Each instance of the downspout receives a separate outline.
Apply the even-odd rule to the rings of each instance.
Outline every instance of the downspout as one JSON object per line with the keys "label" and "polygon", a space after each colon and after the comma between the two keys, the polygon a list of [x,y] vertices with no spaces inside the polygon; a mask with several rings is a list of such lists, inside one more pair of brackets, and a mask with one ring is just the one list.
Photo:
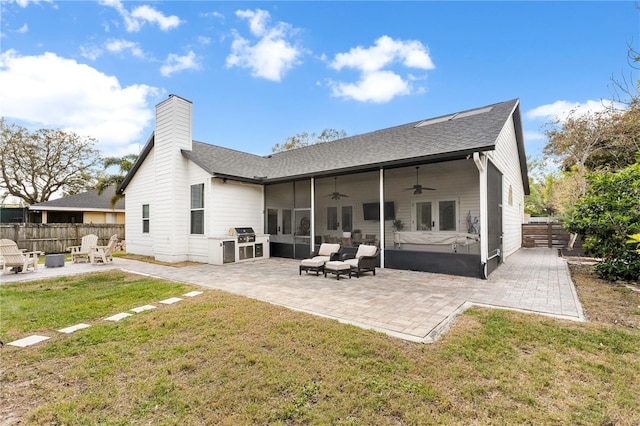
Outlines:
{"label": "downspout", "polygon": [[473,160],[479,172],[480,200],[480,227],[481,261],[483,278],[487,278],[488,244],[488,204],[487,197],[488,193],[487,180],[487,156],[476,151],[473,155]]}
{"label": "downspout", "polygon": [[[310,256],[315,250],[315,178],[311,176],[311,183],[310,181],[311,189],[310,187],[311,193],[311,213],[310,211],[311,218],[310,239],[311,237],[310,246],[311,251]],[[295,245],[295,240],[294,243]]]}
{"label": "downspout", "polygon": [[381,168],[379,171],[379,190],[380,208],[379,217],[381,218],[380,223],[380,268],[383,269],[385,268],[385,237],[384,239],[385,233],[384,206],[384,170]]}

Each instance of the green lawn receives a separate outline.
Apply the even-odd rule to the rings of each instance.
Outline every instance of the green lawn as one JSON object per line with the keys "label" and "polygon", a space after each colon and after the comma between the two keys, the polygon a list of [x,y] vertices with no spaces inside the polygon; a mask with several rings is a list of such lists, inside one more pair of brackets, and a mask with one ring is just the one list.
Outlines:
{"label": "green lawn", "polygon": [[[533,424],[638,425],[640,416],[640,332],[637,328],[570,322],[500,310],[473,309],[460,316],[450,331],[432,345],[405,342],[385,335],[219,291],[208,290],[194,298],[135,315],[117,323],[100,321],[106,316],[190,291],[193,287],[114,272],[0,287],[0,332],[5,342],[32,333],[46,333],[54,338],[29,348],[2,347],[0,418],[19,418],[26,424],[168,424],[172,425],[203,424],[335,424],[339,425],[454,424]],[[68,336],[50,332],[80,322],[92,323],[92,327]]]}

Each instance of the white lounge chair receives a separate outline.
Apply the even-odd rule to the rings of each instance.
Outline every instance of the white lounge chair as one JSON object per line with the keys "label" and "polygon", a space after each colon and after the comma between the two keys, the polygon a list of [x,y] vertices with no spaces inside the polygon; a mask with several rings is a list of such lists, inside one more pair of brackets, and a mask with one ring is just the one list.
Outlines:
{"label": "white lounge chair", "polygon": [[341,248],[340,244],[322,243],[317,253],[313,251],[311,258],[305,259],[302,260],[299,266],[299,274],[300,276],[303,270],[307,273],[311,271],[316,273],[316,277],[320,273],[324,271],[324,266],[326,262],[339,259],[339,253]]}
{"label": "white lounge chair", "polygon": [[19,249],[17,245],[14,241],[7,239],[0,239],[0,256],[2,259],[2,268],[3,272],[12,271],[16,273],[21,272],[26,272],[31,268],[32,271],[37,270],[38,260],[38,256],[43,253],[39,251],[29,252]]}
{"label": "white lounge chair", "polygon": [[96,246],[91,249],[89,253],[90,263],[95,264],[101,263],[104,264],[109,263],[113,261],[112,254],[115,248],[118,241],[117,235],[113,235],[106,246]]}
{"label": "white lounge chair", "polygon": [[94,234],[89,234],[82,237],[81,244],[80,246],[71,246],[67,248],[71,252],[72,262],[76,263],[82,260],[86,262],[89,261],[90,250],[98,245],[98,236]]}

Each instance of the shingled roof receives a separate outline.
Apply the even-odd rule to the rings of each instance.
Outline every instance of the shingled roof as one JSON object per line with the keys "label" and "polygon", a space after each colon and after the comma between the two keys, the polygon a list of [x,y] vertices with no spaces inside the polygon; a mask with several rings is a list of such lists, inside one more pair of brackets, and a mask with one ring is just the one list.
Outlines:
{"label": "shingled roof", "polygon": [[111,212],[118,211],[125,212],[125,202],[123,198],[116,204],[115,209],[111,207],[111,199],[115,192],[115,188],[111,188],[98,195],[98,190],[92,190],[44,202],[34,204],[29,207],[30,210],[50,210],[68,211],[72,210],[83,211],[102,211]]}
{"label": "shingled roof", "polygon": [[[281,152],[265,156],[259,156],[200,142],[193,141],[191,151],[182,151],[183,155],[212,175],[259,183],[277,182],[298,179],[312,176],[316,177],[378,169],[382,167],[395,167],[464,158],[474,152],[494,150],[500,132],[513,114],[523,179],[527,186],[528,182],[518,99],[508,101],[428,119],[332,141]],[[153,134],[137,162],[143,161],[153,144]],[[123,191],[137,168],[136,164],[119,189]]]}

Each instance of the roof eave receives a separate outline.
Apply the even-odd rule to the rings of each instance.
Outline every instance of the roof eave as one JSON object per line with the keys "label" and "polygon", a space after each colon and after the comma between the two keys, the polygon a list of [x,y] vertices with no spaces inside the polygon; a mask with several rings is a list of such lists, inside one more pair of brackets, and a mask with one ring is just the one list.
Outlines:
{"label": "roof eave", "polygon": [[330,169],[291,176],[285,176],[273,178],[267,178],[261,183],[277,183],[307,179],[334,176],[386,169],[415,166],[414,165],[444,162],[469,158],[475,152],[483,152],[495,150],[495,144],[485,146],[481,146],[463,150],[424,156],[407,158],[375,163],[364,164],[355,166],[336,169]]}
{"label": "roof eave", "polygon": [[125,177],[123,181],[120,185],[116,190],[116,194],[123,195],[126,188],[150,152],[153,147],[155,142],[154,137],[155,133],[152,132],[141,152],[130,170]]}

